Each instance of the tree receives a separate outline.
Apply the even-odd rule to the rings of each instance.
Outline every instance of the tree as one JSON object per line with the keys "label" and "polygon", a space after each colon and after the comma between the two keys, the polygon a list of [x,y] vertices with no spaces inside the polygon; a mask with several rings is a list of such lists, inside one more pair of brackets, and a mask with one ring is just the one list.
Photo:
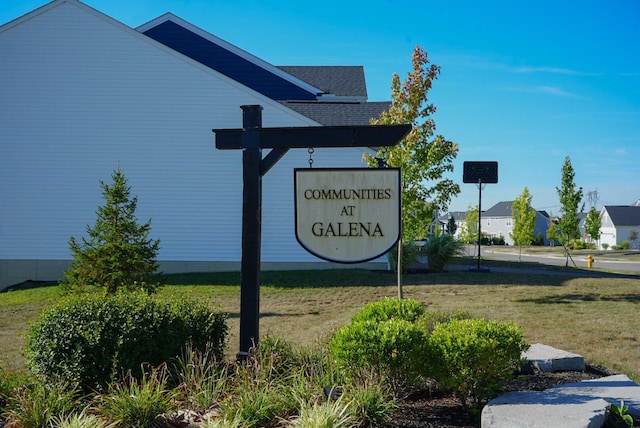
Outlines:
{"label": "tree", "polygon": [[62,284],[69,290],[80,290],[88,286],[103,287],[107,293],[115,293],[119,288],[133,289],[137,288],[152,292],[160,285],[155,273],[159,267],[155,261],[159,248],[159,241],[149,239],[150,221],[140,226],[134,214],[137,206],[137,197],[130,198],[130,188],[123,173],[119,169],[112,174],[112,185],[100,181],[105,205],[98,207],[96,223],[93,227],[87,226],[88,238],[82,237],[80,242],[73,237],[70,238],[69,244],[73,257],[70,267],[65,273],[67,280]]}
{"label": "tree", "polygon": [[455,235],[456,232],[458,227],[455,219],[452,215],[448,220],[446,227],[446,232],[451,235]]}
{"label": "tree", "polygon": [[[453,162],[458,152],[458,145],[439,135],[434,135],[435,123],[431,116],[436,111],[436,107],[428,102],[428,92],[440,72],[440,67],[430,63],[427,52],[418,46],[414,50],[412,58],[413,70],[407,73],[407,79],[402,83],[397,72],[392,79],[392,103],[388,111],[383,112],[379,119],[372,120],[371,124],[411,124],[414,128],[397,146],[380,148],[376,156],[385,159],[390,167],[402,168],[402,212],[404,239],[415,240],[428,235],[428,229],[435,210],[446,211],[451,198],[460,193],[460,187],[453,180],[442,177],[445,173],[453,171]],[[378,165],[377,159],[372,156],[364,155],[369,165],[373,167]]]}
{"label": "tree", "polygon": [[514,222],[513,230],[510,235],[514,242],[514,244],[519,246],[519,261],[521,261],[521,250],[523,245],[529,245],[534,241],[535,220],[536,222],[537,213],[531,206],[532,197],[527,187],[525,187],[522,194],[515,199],[512,206],[512,215]]}
{"label": "tree", "polygon": [[550,216],[549,220],[546,235],[548,240],[551,246],[555,246],[555,245],[559,240],[559,234],[556,222],[558,220]]}
{"label": "tree", "polygon": [[558,226],[561,241],[566,245],[569,241],[579,239],[580,235],[578,213],[583,211],[584,205],[580,208],[579,207],[583,197],[582,187],[576,189],[574,181],[575,173],[570,161],[570,157],[566,156],[562,169],[562,177],[561,186],[556,188],[559,197],[561,208],[560,207],[561,214]]}
{"label": "tree", "polygon": [[636,230],[632,230],[629,235],[628,239],[630,240],[633,245],[632,249],[633,248],[637,247],[637,243],[638,239],[639,238],[638,233]]}
{"label": "tree", "polygon": [[600,231],[602,224],[601,218],[595,208],[591,207],[589,211],[585,220],[585,231],[590,237],[593,241],[599,241],[601,232]]}
{"label": "tree", "polygon": [[469,204],[466,214],[464,223],[461,226],[461,230],[459,236],[459,238],[461,241],[469,244],[477,242],[478,236],[478,207],[477,205],[473,207]]}

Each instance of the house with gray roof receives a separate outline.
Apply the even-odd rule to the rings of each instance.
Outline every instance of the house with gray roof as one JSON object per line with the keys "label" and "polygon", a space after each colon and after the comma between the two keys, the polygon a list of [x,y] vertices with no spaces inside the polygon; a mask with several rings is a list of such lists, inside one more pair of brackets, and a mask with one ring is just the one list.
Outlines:
{"label": "house with gray roof", "polygon": [[[513,201],[503,201],[496,204],[482,213],[481,218],[481,229],[482,233],[490,238],[498,237],[502,237],[507,245],[513,245],[513,240],[511,237],[514,225],[512,214]],[[536,211],[537,215],[534,230],[534,236],[542,235],[545,245],[549,244],[546,233],[548,227],[549,217],[545,211]]]}
{"label": "house with gray roof", "polygon": [[453,235],[457,240],[460,236],[460,234],[466,224],[466,219],[467,211],[452,211],[438,217],[438,220],[440,232],[449,233],[448,226],[450,221],[453,220],[455,223],[455,231]]}
{"label": "house with gray roof", "polygon": [[637,238],[632,240],[632,233],[635,232],[635,235],[640,235],[640,205],[627,206],[609,205],[605,205],[600,212],[601,224],[600,249],[605,244],[610,248],[615,245],[619,245],[624,241],[630,241],[630,248],[639,249],[639,241]]}

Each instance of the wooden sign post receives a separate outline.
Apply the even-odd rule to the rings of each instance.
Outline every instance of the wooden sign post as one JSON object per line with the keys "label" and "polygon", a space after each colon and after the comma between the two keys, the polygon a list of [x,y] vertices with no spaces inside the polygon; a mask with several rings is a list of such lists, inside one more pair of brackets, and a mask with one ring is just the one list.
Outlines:
{"label": "wooden sign post", "polygon": [[[259,334],[259,307],[262,194],[262,178],[290,148],[382,147],[396,145],[411,129],[411,125],[328,126],[314,127],[290,127],[262,128],[262,107],[258,105],[241,106],[243,113],[243,129],[214,129],[217,149],[224,150],[234,149],[243,151],[243,194],[240,328],[240,348],[238,359],[246,359],[251,348],[258,344]],[[266,157],[262,158],[262,149],[272,149]]]}

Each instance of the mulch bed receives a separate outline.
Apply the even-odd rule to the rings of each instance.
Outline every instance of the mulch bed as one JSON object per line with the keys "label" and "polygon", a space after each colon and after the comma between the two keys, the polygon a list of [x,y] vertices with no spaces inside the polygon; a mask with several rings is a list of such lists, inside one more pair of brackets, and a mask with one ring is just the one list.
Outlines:
{"label": "mulch bed", "polygon": [[[402,400],[399,410],[392,420],[384,427],[389,428],[475,428],[480,426],[480,415],[467,412],[453,396],[442,391],[419,391]],[[559,385],[618,374],[605,368],[596,366],[588,366],[584,372],[559,372],[555,373],[533,372],[518,375],[503,386],[504,392],[515,391],[542,391]],[[640,426],[640,420],[636,420],[634,426]]]}

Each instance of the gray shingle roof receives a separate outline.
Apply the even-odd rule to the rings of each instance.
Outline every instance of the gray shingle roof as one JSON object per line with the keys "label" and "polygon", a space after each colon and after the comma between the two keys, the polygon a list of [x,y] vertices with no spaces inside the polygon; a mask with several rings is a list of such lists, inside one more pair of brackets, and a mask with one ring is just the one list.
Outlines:
{"label": "gray shingle roof", "polygon": [[621,226],[640,226],[640,206],[605,206],[604,209],[606,210],[614,225],[618,227]]}
{"label": "gray shingle roof", "polygon": [[513,201],[503,201],[496,204],[487,210],[483,212],[482,217],[512,217],[512,209]]}
{"label": "gray shingle roof", "polygon": [[368,102],[364,103],[352,102],[325,102],[321,101],[313,102],[305,102],[283,101],[282,104],[291,109],[325,126],[350,126],[369,125],[372,118],[378,118],[382,112],[388,109],[391,103],[389,102]]}
{"label": "gray shingle roof", "polygon": [[280,69],[328,93],[338,96],[358,97],[366,100],[367,96],[367,91],[363,66],[276,66]]}
{"label": "gray shingle roof", "polygon": [[452,211],[441,215],[438,219],[439,221],[444,223],[448,222],[450,214],[456,221],[465,221],[466,219],[467,212],[465,211]]}

